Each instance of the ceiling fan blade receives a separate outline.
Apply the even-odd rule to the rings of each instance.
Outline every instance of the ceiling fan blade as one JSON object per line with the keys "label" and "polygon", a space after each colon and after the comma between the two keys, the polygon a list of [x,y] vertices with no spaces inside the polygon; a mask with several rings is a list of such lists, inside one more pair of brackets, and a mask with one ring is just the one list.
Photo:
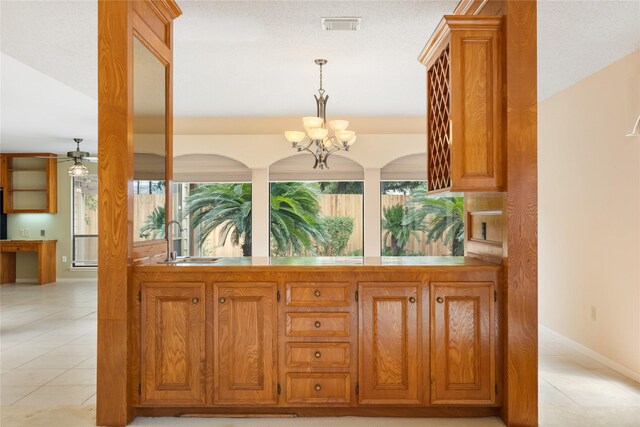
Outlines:
{"label": "ceiling fan blade", "polygon": [[66,159],[66,157],[62,156],[34,156],[35,158],[44,159]]}
{"label": "ceiling fan blade", "polygon": [[96,163],[98,162],[98,158],[96,157],[84,157],[83,156],[82,161],[86,161],[94,163]]}
{"label": "ceiling fan blade", "polygon": [[59,158],[58,162],[56,163],[62,163],[71,161],[74,159],[66,158]]}

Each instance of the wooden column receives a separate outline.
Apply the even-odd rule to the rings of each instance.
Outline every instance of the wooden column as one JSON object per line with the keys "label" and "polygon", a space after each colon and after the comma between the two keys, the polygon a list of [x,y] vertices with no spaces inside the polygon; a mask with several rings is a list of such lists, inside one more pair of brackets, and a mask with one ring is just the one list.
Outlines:
{"label": "wooden column", "polygon": [[166,67],[166,121],[167,189],[171,181],[172,111],[171,107],[172,51],[172,21],[182,13],[173,0],[142,0],[136,1],[98,0],[98,134],[99,224],[98,304],[97,425],[124,426],[134,417],[133,408],[138,399],[139,367],[137,340],[137,323],[139,304],[131,280],[131,268],[133,252],[133,137],[133,43],[134,34]]}
{"label": "wooden column", "polygon": [[504,1],[504,9],[506,32],[506,105],[507,177],[507,216],[508,240],[505,263],[504,321],[505,377],[506,393],[502,416],[508,426],[536,426],[538,422],[538,319],[537,252],[538,248],[537,227],[537,23],[535,0]]}
{"label": "wooden column", "polygon": [[[506,234],[503,238],[504,293],[502,298],[503,318],[502,324],[504,389],[502,417],[508,426],[538,426],[538,294],[537,184],[537,0],[461,0],[454,13],[465,15],[483,15],[487,16],[504,15],[505,35],[504,65],[505,85],[504,135],[507,155],[506,196]],[[503,209],[497,199],[489,205]],[[474,196],[473,203],[478,202],[478,197]]]}
{"label": "wooden column", "polygon": [[125,425],[132,419],[132,397],[129,393],[127,368],[129,363],[127,325],[129,304],[127,272],[132,245],[132,197],[128,190],[129,183],[133,178],[132,107],[130,103],[132,88],[132,77],[129,65],[132,55],[132,34],[129,20],[130,4],[122,1],[98,1],[98,110],[99,118],[98,129],[99,229],[98,305],[97,396],[96,425],[116,426]]}

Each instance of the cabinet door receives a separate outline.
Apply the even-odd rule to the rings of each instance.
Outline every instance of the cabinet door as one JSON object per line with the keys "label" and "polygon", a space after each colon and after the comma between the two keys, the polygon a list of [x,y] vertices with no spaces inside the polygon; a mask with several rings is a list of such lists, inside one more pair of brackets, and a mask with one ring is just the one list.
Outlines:
{"label": "cabinet door", "polygon": [[418,404],[422,402],[421,383],[421,355],[419,342],[420,332],[420,297],[417,284],[411,283],[360,283],[359,288],[359,328],[360,332],[359,343],[359,404]]}
{"label": "cabinet door", "polygon": [[214,343],[216,356],[215,365],[214,404],[243,404],[268,405],[277,403],[276,340],[277,325],[276,318],[276,299],[277,283],[221,283],[215,286],[215,302],[217,309]]}
{"label": "cabinet door", "polygon": [[495,404],[495,349],[496,331],[494,295],[494,283],[468,283],[431,283],[431,359],[432,363],[431,376],[432,385],[431,400],[433,404]]}
{"label": "cabinet door", "polygon": [[158,405],[199,405],[205,403],[204,382],[205,342],[205,289],[203,283],[165,283],[161,284],[142,284],[143,297],[141,323],[142,353],[142,403]]}

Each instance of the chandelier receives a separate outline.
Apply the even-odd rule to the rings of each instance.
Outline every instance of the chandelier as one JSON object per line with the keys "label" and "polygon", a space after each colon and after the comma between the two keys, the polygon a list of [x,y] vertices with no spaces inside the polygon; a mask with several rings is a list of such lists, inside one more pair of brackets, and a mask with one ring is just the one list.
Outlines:
{"label": "chandelier", "polygon": [[316,117],[303,117],[303,126],[306,132],[298,131],[286,131],[284,134],[286,138],[298,152],[307,151],[315,156],[315,163],[313,168],[328,169],[327,159],[333,153],[340,150],[345,151],[349,151],[350,146],[356,141],[355,131],[347,130],[349,122],[345,120],[330,120],[328,123],[329,128],[333,131],[333,135],[329,135],[329,129],[327,129],[326,112],[326,105],[329,97],[326,95],[322,85],[323,81],[322,67],[328,62],[324,59],[316,59],[315,62],[320,68],[320,86],[318,92],[319,96],[314,95],[316,100],[317,112]]}

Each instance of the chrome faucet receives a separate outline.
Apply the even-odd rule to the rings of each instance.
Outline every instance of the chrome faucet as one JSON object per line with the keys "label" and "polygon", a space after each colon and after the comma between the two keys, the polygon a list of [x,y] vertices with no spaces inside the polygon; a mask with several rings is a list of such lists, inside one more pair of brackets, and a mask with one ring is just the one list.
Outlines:
{"label": "chrome faucet", "polygon": [[170,226],[173,224],[177,224],[179,228],[179,233],[182,233],[183,229],[180,224],[177,220],[173,220],[166,224],[165,231],[165,236],[167,240],[167,254],[165,262],[175,261],[177,258],[177,252],[173,250],[173,245],[171,236],[169,232]]}

